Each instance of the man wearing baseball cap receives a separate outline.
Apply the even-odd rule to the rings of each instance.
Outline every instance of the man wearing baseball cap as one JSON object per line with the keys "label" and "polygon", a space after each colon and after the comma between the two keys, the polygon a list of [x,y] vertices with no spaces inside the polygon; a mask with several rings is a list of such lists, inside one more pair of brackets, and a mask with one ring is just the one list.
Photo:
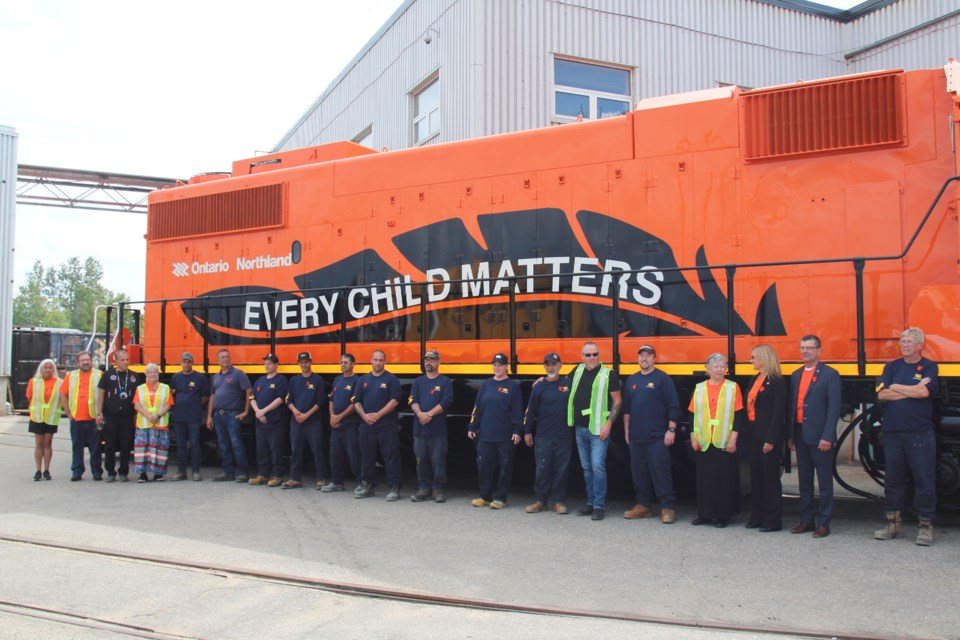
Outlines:
{"label": "man wearing baseball cap", "polygon": [[326,398],[325,385],[323,379],[311,370],[313,356],[308,351],[298,353],[297,361],[302,373],[290,379],[286,399],[287,406],[291,415],[289,423],[291,448],[290,479],[282,485],[283,489],[302,488],[302,467],[305,445],[309,445],[314,461],[317,482],[316,489],[321,491],[330,476],[325,449],[321,408]]}
{"label": "man wearing baseball cap", "polygon": [[193,481],[203,480],[200,474],[201,457],[199,435],[205,406],[209,399],[209,384],[206,377],[193,369],[194,357],[191,352],[184,352],[181,357],[182,371],[173,375],[170,386],[176,402],[176,409],[173,414],[173,426],[177,448],[178,470],[173,479],[177,481],[186,479],[188,447]]}
{"label": "man wearing baseball cap", "polygon": [[546,373],[545,378],[533,386],[524,418],[524,439],[527,446],[533,447],[536,464],[534,491],[536,501],[526,508],[526,513],[538,513],[548,508],[548,499],[551,494],[554,501],[553,510],[558,514],[567,514],[566,495],[569,465],[572,453],[573,431],[567,424],[567,407],[570,391],[569,378],[558,376],[562,361],[557,353],[551,352],[544,357],[543,365]]}
{"label": "man wearing baseball cap", "polygon": [[411,386],[409,404],[414,414],[413,430],[418,482],[418,491],[410,497],[412,502],[422,502],[432,498],[438,503],[446,502],[446,462],[448,446],[446,413],[453,404],[453,388],[450,379],[439,373],[440,355],[437,350],[428,350],[423,357],[423,375],[415,379]]}
{"label": "man wearing baseball cap", "polygon": [[477,456],[480,496],[472,501],[473,507],[484,507],[489,506],[493,509],[502,509],[506,506],[507,494],[511,483],[514,448],[520,440],[522,428],[522,403],[519,385],[507,376],[508,357],[502,353],[498,353],[492,358],[493,377],[485,380],[479,390],[468,428],[468,438],[477,441]]}
{"label": "man wearing baseball cap", "polygon": [[265,372],[253,385],[250,398],[250,408],[254,412],[257,454],[258,475],[249,480],[249,484],[276,487],[281,485],[283,472],[282,461],[285,427],[287,423],[286,409],[284,405],[288,384],[285,377],[277,374],[278,357],[272,353],[266,355],[263,360]]}
{"label": "man wearing baseball cap", "polygon": [[639,371],[628,378],[623,391],[625,439],[630,451],[631,469],[636,495],[636,505],[624,514],[625,519],[636,519],[652,517],[653,513],[650,508],[653,490],[659,499],[661,508],[661,521],[667,525],[676,522],[675,502],[676,498],[672,481],[670,449],[675,443],[677,423],[681,416],[681,408],[675,386],[669,375],[655,368],[656,351],[651,345],[642,345],[638,352]]}

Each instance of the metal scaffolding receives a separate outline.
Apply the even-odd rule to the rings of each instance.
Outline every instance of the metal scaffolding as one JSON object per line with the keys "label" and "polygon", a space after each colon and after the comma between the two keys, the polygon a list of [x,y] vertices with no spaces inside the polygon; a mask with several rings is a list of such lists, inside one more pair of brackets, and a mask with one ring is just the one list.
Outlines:
{"label": "metal scaffolding", "polygon": [[136,213],[147,213],[147,196],[152,191],[184,183],[175,179],[29,165],[19,164],[18,168],[16,198],[17,204]]}

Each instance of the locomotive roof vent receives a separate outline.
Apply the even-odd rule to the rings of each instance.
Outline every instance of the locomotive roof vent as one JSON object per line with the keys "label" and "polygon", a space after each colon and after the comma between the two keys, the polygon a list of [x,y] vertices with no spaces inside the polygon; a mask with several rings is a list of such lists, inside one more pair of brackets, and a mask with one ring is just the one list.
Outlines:
{"label": "locomotive roof vent", "polygon": [[152,240],[163,240],[211,234],[220,234],[279,226],[284,223],[285,196],[286,192],[284,183],[279,183],[154,203],[149,208],[147,239]]}
{"label": "locomotive roof vent", "polygon": [[806,156],[817,154],[866,150],[903,145],[905,141],[903,71],[868,74],[741,93],[741,119],[744,142],[744,160],[750,162]]}

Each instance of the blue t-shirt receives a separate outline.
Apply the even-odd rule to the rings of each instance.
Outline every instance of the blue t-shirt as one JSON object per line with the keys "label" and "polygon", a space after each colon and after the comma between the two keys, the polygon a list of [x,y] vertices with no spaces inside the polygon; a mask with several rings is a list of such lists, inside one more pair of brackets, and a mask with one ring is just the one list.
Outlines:
{"label": "blue t-shirt", "polygon": [[178,372],[172,376],[170,386],[175,399],[174,420],[180,422],[190,422],[202,420],[203,415],[202,398],[210,396],[209,383],[206,376],[194,370],[189,373]]}
{"label": "blue t-shirt", "polygon": [[247,374],[233,366],[227,373],[218,373],[213,376],[211,383],[211,391],[214,396],[212,400],[214,410],[221,410],[241,412],[245,405],[245,401],[251,386]]}
{"label": "blue t-shirt", "polygon": [[322,377],[318,374],[311,372],[309,376],[297,375],[289,379],[288,390],[285,402],[289,405],[293,405],[299,412],[304,413],[316,406],[321,408],[315,412],[301,425],[312,426],[322,422],[322,412],[326,398],[325,385]]}
{"label": "blue t-shirt", "polygon": [[453,389],[451,380],[442,374],[431,380],[425,375],[416,378],[411,386],[409,401],[409,405],[418,404],[421,412],[428,412],[438,405],[442,406],[443,412],[433,416],[431,420],[424,426],[414,414],[413,421],[413,436],[438,436],[447,435],[447,420],[446,413],[453,404]]}
{"label": "blue t-shirt", "polygon": [[[392,373],[385,371],[379,376],[374,376],[372,372],[361,376],[354,393],[354,402],[360,404],[366,413],[371,413],[379,411],[386,406],[391,399],[395,399],[399,403],[402,397],[399,381]],[[379,428],[389,426],[396,426],[398,421],[396,408],[380,418],[371,428]]]}
{"label": "blue t-shirt", "polygon": [[469,426],[470,431],[478,432],[479,441],[500,442],[509,441],[513,435],[520,435],[522,431],[522,404],[520,387],[515,381],[509,378],[500,381],[490,378],[483,382],[477,395]]}
{"label": "blue t-shirt", "polygon": [[[277,374],[271,378],[265,375],[257,379],[252,390],[252,399],[256,401],[257,406],[261,411],[277,399],[285,400],[287,394],[288,384],[284,376]],[[288,421],[288,412],[286,406],[281,402],[279,406],[269,411],[266,415],[267,422],[263,423],[259,419],[255,419],[255,426],[260,427],[274,427],[286,425]]]}
{"label": "blue t-shirt", "polygon": [[877,392],[894,384],[915,385],[927,376],[931,379],[927,386],[930,394],[928,398],[906,398],[887,402],[882,421],[882,431],[918,431],[934,428],[933,417],[933,409],[934,399],[939,393],[938,365],[929,359],[922,357],[917,363],[909,364],[902,358],[890,362],[885,365]]}
{"label": "blue t-shirt", "polygon": [[[353,404],[353,398],[356,386],[359,380],[358,375],[352,375],[348,377],[341,375],[336,377],[332,385],[329,397],[333,409],[333,413],[338,414],[346,410],[348,406]],[[344,418],[341,424],[343,426],[350,426],[359,424],[362,421],[357,413],[353,412]]]}
{"label": "blue t-shirt", "polygon": [[555,381],[544,380],[533,386],[527,408],[524,417],[524,434],[530,434],[540,438],[547,438],[572,437],[573,431],[567,424],[568,403],[570,392],[570,380],[566,377],[559,377]]}
{"label": "blue t-shirt", "polygon": [[681,408],[675,386],[670,376],[657,369],[648,374],[636,372],[628,378],[623,389],[623,415],[631,415],[629,430],[630,442],[649,443],[662,439],[671,421],[678,422],[682,415]]}

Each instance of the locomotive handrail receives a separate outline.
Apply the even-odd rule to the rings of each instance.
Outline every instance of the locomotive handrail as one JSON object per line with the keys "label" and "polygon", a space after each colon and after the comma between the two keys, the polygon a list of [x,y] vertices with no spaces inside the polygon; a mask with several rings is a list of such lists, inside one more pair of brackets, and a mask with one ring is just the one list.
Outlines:
{"label": "locomotive handrail", "polygon": [[[945,180],[903,250],[897,254],[868,256],[853,256],[758,262],[668,267],[657,267],[657,271],[667,273],[724,269],[727,281],[727,330],[726,334],[729,366],[733,369],[736,364],[734,327],[736,315],[734,307],[735,277],[737,270],[788,266],[853,263],[856,282],[857,343],[858,375],[865,375],[866,359],[864,327],[863,272],[867,262],[902,260],[910,251],[951,183],[960,181],[960,176],[956,175]],[[517,351],[515,287],[520,280],[582,277],[583,271],[515,276],[453,279],[443,281],[448,284],[508,282],[509,336],[512,373],[517,373]],[[363,285],[323,287],[270,292],[274,302],[279,295],[333,292],[340,291],[340,330],[341,352],[345,351],[347,346],[346,300],[350,291],[368,287]],[[209,369],[208,344],[208,326],[210,302],[250,296],[249,292],[200,297],[203,329],[204,367]],[[613,365],[617,371],[620,367],[619,344],[619,286],[612,286],[611,291],[611,325],[610,332],[613,348]],[[197,300],[197,297],[179,297],[120,303],[121,325],[124,306],[134,304],[161,304],[161,330],[165,329],[167,303],[173,302]],[[421,351],[425,350],[428,325],[425,297],[421,295],[420,314],[420,339]],[[278,307],[275,303],[271,317],[270,334],[271,353],[275,351]],[[631,269],[627,270],[596,271],[595,275],[611,274],[630,275],[646,272],[650,269]],[[410,287],[418,287],[421,293],[436,281],[410,282]],[[165,342],[162,335],[161,346]],[[165,361],[163,352],[160,357]]]}

